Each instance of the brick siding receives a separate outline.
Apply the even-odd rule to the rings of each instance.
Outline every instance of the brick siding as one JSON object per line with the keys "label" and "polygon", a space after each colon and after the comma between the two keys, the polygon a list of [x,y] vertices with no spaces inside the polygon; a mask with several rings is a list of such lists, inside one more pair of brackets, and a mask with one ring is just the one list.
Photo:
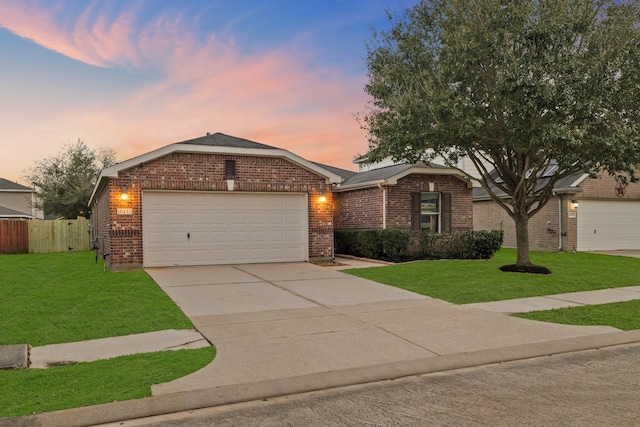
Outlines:
{"label": "brick siding", "polygon": [[[386,194],[386,227],[390,229],[411,229],[411,193],[428,192],[430,182],[434,183],[434,192],[451,193],[452,197],[452,231],[467,231],[473,228],[473,219],[472,192],[465,182],[453,176],[412,174],[398,180],[396,185],[384,187]],[[334,220],[336,229],[383,229],[383,190],[377,187],[369,188],[337,193],[336,214]]]}
{"label": "brick siding", "polygon": [[334,222],[336,230],[359,229],[379,229],[383,228],[383,190],[379,188],[375,187],[344,192],[340,192],[335,194],[337,201],[335,209]]}
{"label": "brick siding", "polygon": [[[576,246],[577,225],[576,218],[568,218],[567,212],[574,210],[570,203],[574,196],[570,194],[557,197],[552,197],[542,210],[529,219],[529,235],[530,249],[535,250],[555,251],[559,250],[574,250]],[[504,230],[504,238],[503,247],[516,248],[515,223],[505,210],[493,201],[478,201],[473,203],[474,215],[474,230]],[[562,220],[559,216],[559,201],[562,209]]]}
{"label": "brick siding", "polygon": [[630,183],[625,189],[625,194],[620,197],[617,196],[616,189],[617,184],[614,178],[607,174],[594,178],[585,178],[580,184],[580,186],[584,191],[578,195],[579,198],[588,199],[601,199],[624,200],[640,200],[640,183]]}

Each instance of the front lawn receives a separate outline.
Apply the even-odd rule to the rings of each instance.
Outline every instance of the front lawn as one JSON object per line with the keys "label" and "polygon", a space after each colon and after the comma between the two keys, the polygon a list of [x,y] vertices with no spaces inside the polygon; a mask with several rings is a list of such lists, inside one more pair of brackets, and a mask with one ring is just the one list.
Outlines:
{"label": "front lawn", "polygon": [[640,300],[633,300],[633,301],[574,307],[563,308],[559,309],[516,314],[515,316],[528,319],[562,324],[579,325],[608,325],[623,330],[633,330],[640,329]]}
{"label": "front lawn", "polygon": [[[104,272],[101,259],[96,264],[93,252],[69,252],[52,254],[0,255],[0,344],[29,344],[35,346],[133,334],[168,329],[193,329],[193,324],[143,270],[117,273]],[[133,355],[87,363],[39,369],[0,370],[1,395],[0,400],[0,417],[13,416],[151,396],[151,385],[176,379],[202,368],[212,361],[215,355],[215,348],[209,347],[203,349],[159,352]]]}
{"label": "front lawn", "polygon": [[170,381],[186,375],[205,366],[213,360],[216,350],[212,347],[195,350],[168,351],[124,356],[106,360],[40,369],[0,370],[0,383],[3,391],[0,395],[0,417],[10,417],[50,411],[146,397],[151,396],[151,385]]}
{"label": "front lawn", "polygon": [[499,266],[516,263],[516,251],[512,249],[500,249],[491,260],[439,260],[414,262],[382,267],[342,270],[350,274],[455,303],[460,304],[493,301],[580,291],[640,285],[640,259],[587,253],[565,253],[531,252],[532,263],[548,267],[553,273],[549,275],[506,273],[499,270]]}
{"label": "front lawn", "polygon": [[66,253],[17,255],[0,255],[0,332],[0,344],[15,344],[26,343],[35,346],[133,334],[168,329],[189,329],[193,327],[190,321],[144,271],[135,271],[115,273],[104,272],[101,259],[95,264],[94,252],[70,252]]}

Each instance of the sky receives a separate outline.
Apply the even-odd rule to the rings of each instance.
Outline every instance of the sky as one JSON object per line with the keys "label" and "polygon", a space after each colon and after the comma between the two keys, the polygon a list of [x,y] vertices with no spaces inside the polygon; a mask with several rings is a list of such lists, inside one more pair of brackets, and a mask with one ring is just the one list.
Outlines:
{"label": "sky", "polygon": [[386,11],[400,14],[419,0],[180,0],[0,0],[0,177],[26,184],[25,175],[38,160],[60,154],[66,147],[80,139],[93,149],[112,148],[120,162],[172,143],[219,132],[282,148],[313,161],[353,170],[353,157],[367,152],[367,137],[355,117],[366,113],[369,99],[363,89],[366,82],[366,43],[372,39],[372,28],[383,30],[389,27]]}

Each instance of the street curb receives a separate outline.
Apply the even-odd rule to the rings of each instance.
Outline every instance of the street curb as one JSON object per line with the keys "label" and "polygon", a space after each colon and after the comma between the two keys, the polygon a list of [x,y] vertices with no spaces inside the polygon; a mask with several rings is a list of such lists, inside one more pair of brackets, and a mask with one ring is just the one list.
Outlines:
{"label": "street curb", "polygon": [[635,330],[522,345],[404,361],[372,366],[320,373],[253,383],[216,387],[208,389],[182,392],[133,400],[103,404],[11,418],[0,418],[0,427],[64,426],[73,427],[110,423],[216,406],[224,405],[347,386],[394,379],[402,377],[440,372],[553,355],[629,344],[640,343],[640,330]]}

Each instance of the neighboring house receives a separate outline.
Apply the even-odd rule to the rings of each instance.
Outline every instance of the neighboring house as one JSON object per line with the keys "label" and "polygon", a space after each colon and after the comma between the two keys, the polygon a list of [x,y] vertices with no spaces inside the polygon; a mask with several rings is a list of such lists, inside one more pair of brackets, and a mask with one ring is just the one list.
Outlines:
{"label": "neighboring house", "polygon": [[305,261],[331,258],[333,254],[333,204],[331,186],[340,183],[342,178],[333,172],[285,150],[243,139],[217,133],[190,140],[172,144],[104,169],[100,175],[90,201],[94,238],[98,238],[99,250],[114,270],[159,266]]}
{"label": "neighboring house", "polygon": [[[553,196],[544,208],[529,220],[529,234],[530,248],[536,250],[559,251],[586,251],[640,249],[640,184],[630,184],[625,187],[616,182],[614,178],[606,174],[593,179],[584,173],[564,178],[555,185]],[[504,230],[504,247],[515,247],[516,243],[514,222],[502,208],[490,198],[483,188],[474,189],[473,206],[474,230]]]}
{"label": "neighboring house", "polygon": [[429,166],[421,164],[401,164],[380,167],[344,177],[344,181],[334,189],[336,204],[334,215],[334,225],[336,230],[370,229],[398,229],[418,231],[428,229],[438,233],[471,230],[473,225],[472,187],[467,177],[457,170],[433,164]]}
{"label": "neighboring house", "polygon": [[36,199],[37,195],[33,189],[5,179],[0,177],[0,218],[23,219],[40,219],[44,218],[42,211],[36,208]]}

